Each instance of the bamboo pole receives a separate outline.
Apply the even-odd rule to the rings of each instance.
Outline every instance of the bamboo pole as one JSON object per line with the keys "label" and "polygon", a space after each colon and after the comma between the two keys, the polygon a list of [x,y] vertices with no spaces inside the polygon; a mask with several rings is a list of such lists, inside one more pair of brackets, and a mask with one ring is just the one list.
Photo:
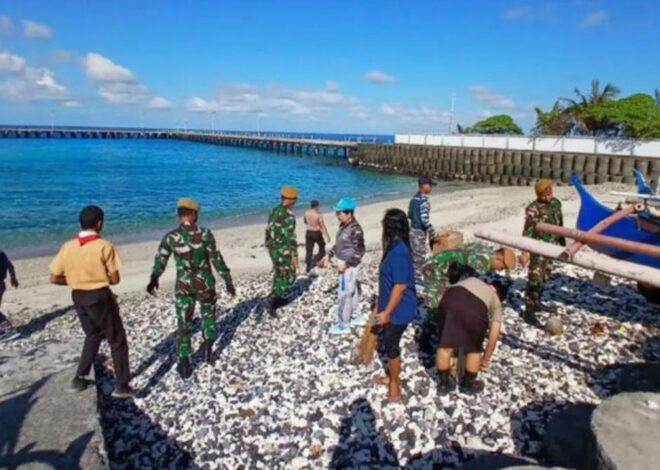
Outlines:
{"label": "bamboo pole", "polygon": [[[618,276],[660,287],[660,270],[646,266],[612,258],[596,253],[576,253],[571,259],[562,261],[589,269],[603,272],[607,274]],[[541,255],[549,258],[558,259],[564,250],[563,247],[533,239],[487,228],[483,228],[473,231],[476,237],[484,239]]]}
{"label": "bamboo pole", "polygon": [[541,232],[562,236],[576,240],[584,244],[593,245],[599,245],[611,247],[623,250],[628,252],[637,253],[660,258],[660,246],[626,240],[594,233],[582,231],[577,229],[572,229],[542,222],[536,224],[535,229]]}

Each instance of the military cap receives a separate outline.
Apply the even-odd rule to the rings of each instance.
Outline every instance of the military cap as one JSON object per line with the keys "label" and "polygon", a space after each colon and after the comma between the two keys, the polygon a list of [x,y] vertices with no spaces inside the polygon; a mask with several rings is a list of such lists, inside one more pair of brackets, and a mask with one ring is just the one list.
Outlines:
{"label": "military cap", "polygon": [[425,176],[418,178],[418,185],[420,185],[427,184],[432,186],[436,186],[437,184],[432,178]]}
{"label": "military cap", "polygon": [[552,179],[542,178],[544,179],[540,179],[536,182],[534,187],[537,194],[542,194],[552,187],[553,181]]}
{"label": "military cap", "polygon": [[280,193],[282,197],[289,199],[297,199],[299,193],[298,189],[292,186],[285,186],[281,188],[281,192]]}
{"label": "military cap", "polygon": [[200,206],[198,202],[191,198],[183,197],[178,200],[177,205],[177,209],[180,208],[184,208],[196,211],[199,211]]}

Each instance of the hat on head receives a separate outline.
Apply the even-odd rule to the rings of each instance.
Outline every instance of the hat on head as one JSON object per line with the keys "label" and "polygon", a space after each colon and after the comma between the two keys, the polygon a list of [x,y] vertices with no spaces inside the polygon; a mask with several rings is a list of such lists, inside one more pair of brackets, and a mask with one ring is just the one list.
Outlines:
{"label": "hat on head", "polygon": [[432,186],[436,186],[437,184],[432,178],[426,176],[418,178],[418,185],[428,184]]}
{"label": "hat on head", "polygon": [[516,264],[516,257],[515,252],[512,248],[508,247],[503,247],[503,261],[506,269],[511,269],[515,268]]}
{"label": "hat on head", "polygon": [[542,194],[552,187],[553,181],[552,179],[542,178],[544,179],[540,179],[536,182],[534,187],[537,194]]}
{"label": "hat on head", "polygon": [[298,198],[299,190],[296,188],[292,186],[285,186],[281,188],[281,190],[280,195],[285,198],[290,199],[296,199]]}
{"label": "hat on head", "polygon": [[337,212],[340,211],[354,211],[356,208],[356,202],[351,198],[341,198],[335,206],[333,206],[333,210]]}
{"label": "hat on head", "polygon": [[177,209],[180,208],[184,208],[192,210],[197,211],[199,212],[200,206],[198,202],[191,198],[185,197],[178,199],[177,205]]}

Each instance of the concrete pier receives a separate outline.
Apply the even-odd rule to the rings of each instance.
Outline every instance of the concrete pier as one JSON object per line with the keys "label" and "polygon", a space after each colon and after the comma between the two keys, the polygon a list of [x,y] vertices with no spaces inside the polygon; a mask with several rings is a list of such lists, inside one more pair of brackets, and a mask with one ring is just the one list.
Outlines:
{"label": "concrete pier", "polygon": [[106,129],[76,128],[32,128],[6,127],[0,129],[0,139],[18,138],[85,139],[169,139],[231,146],[246,147],[275,152],[314,156],[318,155],[348,158],[353,150],[357,149],[357,143],[348,141],[336,140],[294,138],[277,136],[267,136],[167,130]]}

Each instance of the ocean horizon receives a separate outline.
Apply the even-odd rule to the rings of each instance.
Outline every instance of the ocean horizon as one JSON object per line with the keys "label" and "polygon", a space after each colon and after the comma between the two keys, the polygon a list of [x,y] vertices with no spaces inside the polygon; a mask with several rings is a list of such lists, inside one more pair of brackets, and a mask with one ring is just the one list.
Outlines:
{"label": "ocean horizon", "polygon": [[280,154],[263,150],[170,140],[133,139],[109,140],[27,138],[29,139],[0,139],[0,186],[4,196],[0,205],[0,248],[17,258],[50,254],[64,241],[77,233],[77,215],[83,206],[93,203],[102,207],[106,215],[104,235],[120,243],[158,238],[176,225],[176,199],[185,196],[195,197],[201,204],[201,223],[212,228],[265,222],[269,209],[278,203],[280,186],[291,183],[301,189],[298,210],[304,209],[312,199],[320,200],[323,210],[328,210],[338,198],[348,196],[371,202],[414,193],[416,189],[415,178],[405,175],[384,173],[352,167],[342,157]]}

